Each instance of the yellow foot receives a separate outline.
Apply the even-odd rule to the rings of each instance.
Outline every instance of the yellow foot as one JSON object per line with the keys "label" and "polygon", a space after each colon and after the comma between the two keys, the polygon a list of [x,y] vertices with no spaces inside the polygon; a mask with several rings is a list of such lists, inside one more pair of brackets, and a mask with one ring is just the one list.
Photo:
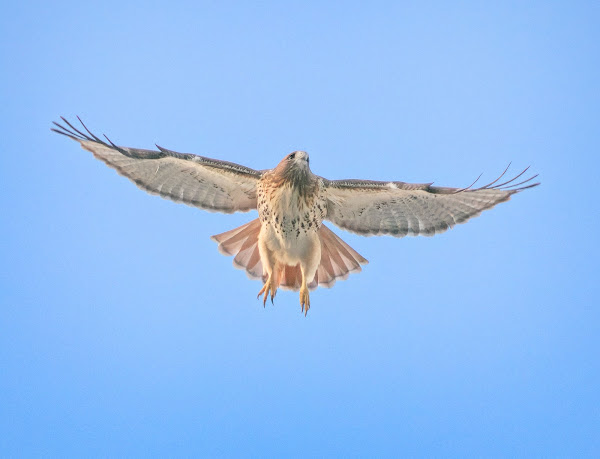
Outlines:
{"label": "yellow foot", "polygon": [[302,310],[305,314],[305,318],[310,307],[309,291],[308,288],[304,287],[300,289],[300,302]]}
{"label": "yellow foot", "polygon": [[271,300],[272,304],[277,291],[277,287],[272,283],[270,279],[268,279],[265,283],[262,288],[259,292],[257,296],[257,300],[262,294],[264,294],[263,299],[263,307],[265,307],[267,299],[270,292]]}

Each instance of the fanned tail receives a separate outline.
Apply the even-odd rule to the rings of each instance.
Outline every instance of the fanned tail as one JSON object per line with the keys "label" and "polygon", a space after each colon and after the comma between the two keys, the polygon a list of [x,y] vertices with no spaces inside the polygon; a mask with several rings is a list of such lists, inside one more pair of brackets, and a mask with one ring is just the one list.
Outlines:
{"label": "fanned tail", "polygon": [[[367,260],[359,254],[328,228],[323,224],[319,231],[319,235],[321,243],[321,261],[314,278],[308,285],[309,289],[314,290],[319,286],[330,288],[334,285],[336,281],[346,279],[350,273],[361,272],[361,264],[368,264]],[[232,230],[210,237],[219,244],[219,251],[225,255],[234,256],[234,266],[240,269],[244,269],[251,279],[260,279],[264,282],[267,278],[264,274],[258,247],[258,238],[261,226],[258,218],[246,224]],[[296,291],[300,289],[302,278],[300,266],[284,266],[280,280],[280,288]]]}

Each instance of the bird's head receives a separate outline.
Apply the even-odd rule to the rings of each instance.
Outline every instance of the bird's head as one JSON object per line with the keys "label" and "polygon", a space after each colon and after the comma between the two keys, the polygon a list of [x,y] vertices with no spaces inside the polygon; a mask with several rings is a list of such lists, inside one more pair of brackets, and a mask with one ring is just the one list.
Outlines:
{"label": "bird's head", "polygon": [[274,170],[275,173],[284,180],[292,183],[296,186],[301,186],[314,178],[309,167],[309,155],[303,151],[294,151],[283,158]]}
{"label": "bird's head", "polygon": [[284,162],[288,164],[288,167],[309,168],[309,155],[304,151],[294,151],[286,156],[281,162],[284,163]]}
{"label": "bird's head", "polygon": [[283,158],[278,165],[277,168],[280,172],[287,174],[304,174],[310,171],[309,164],[309,155],[304,151],[294,151]]}

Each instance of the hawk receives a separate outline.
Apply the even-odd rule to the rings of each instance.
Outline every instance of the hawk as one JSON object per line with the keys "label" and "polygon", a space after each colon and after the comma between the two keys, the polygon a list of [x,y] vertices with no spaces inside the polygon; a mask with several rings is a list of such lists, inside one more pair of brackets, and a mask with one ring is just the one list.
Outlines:
{"label": "hawk", "polygon": [[509,199],[514,194],[540,184],[530,182],[538,175],[516,182],[529,168],[509,180],[498,183],[508,170],[491,183],[481,187],[451,188],[434,186],[430,183],[416,184],[395,181],[345,180],[329,180],[311,173],[308,154],[303,151],[295,151],[285,156],[274,169],[256,170],[234,163],[168,150],[157,145],[158,151],[118,146],[105,136],[105,141],[91,133],[78,117],[82,127],[78,129],[61,116],[64,124],[54,122],[53,131],[78,141],[83,148],[149,193],[210,211],[228,213],[258,210],[258,218],[230,231],[213,236],[221,253],[234,257],[234,266],[246,270],[248,277],[264,281],[257,297],[263,296],[263,307],[270,295],[272,303],[279,287],[300,292],[301,311],[306,315],[310,305],[309,291],[319,286],[330,287],[339,279],[346,279],[350,273],[359,272],[368,261],[323,224],[326,219],[341,228],[362,235],[391,235],[397,237],[421,235],[432,236],[479,215],[483,211]]}

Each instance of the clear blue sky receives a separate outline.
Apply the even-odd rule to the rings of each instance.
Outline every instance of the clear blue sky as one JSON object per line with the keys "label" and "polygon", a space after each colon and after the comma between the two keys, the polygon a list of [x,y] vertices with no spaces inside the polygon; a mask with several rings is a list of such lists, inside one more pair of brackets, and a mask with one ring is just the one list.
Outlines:
{"label": "clear blue sky", "polygon": [[[597,232],[600,216],[596,188],[600,166],[600,5],[596,2],[381,2],[197,2],[104,2],[8,2],[0,19],[1,168],[0,289],[0,455],[28,456],[191,455],[230,456],[600,456],[600,329]],[[309,317],[301,315],[297,293],[283,292],[265,310],[255,296],[261,287],[220,254],[208,237],[255,218],[255,214],[215,215],[145,194],[71,141],[50,132],[51,120],[80,115],[92,129],[120,144],[150,148],[155,142],[170,149],[230,160],[259,169],[272,167],[287,153],[298,148],[310,152],[313,172],[329,178],[366,178],[467,186],[481,171],[489,182],[512,160],[515,170],[531,165],[543,184],[436,238],[365,238],[335,230],[370,262],[363,272],[313,294]]]}

